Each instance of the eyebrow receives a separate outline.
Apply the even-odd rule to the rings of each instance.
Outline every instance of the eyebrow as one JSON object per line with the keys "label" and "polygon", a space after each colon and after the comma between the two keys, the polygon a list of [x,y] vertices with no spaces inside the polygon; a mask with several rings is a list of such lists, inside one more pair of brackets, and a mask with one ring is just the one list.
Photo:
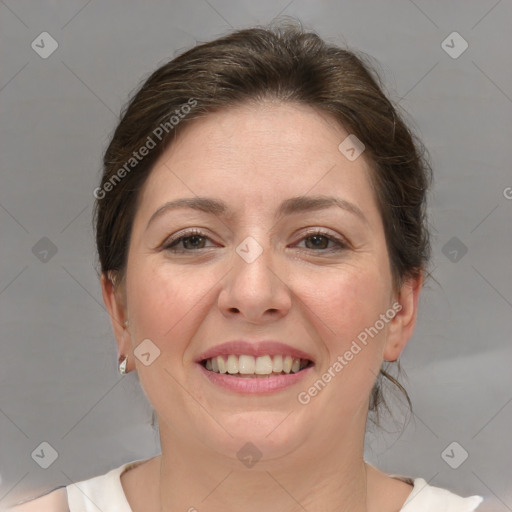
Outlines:
{"label": "eyebrow", "polygon": [[[337,207],[356,215],[368,225],[368,222],[361,209],[354,204],[340,198],[332,196],[316,195],[318,196],[303,196],[293,197],[286,200],[280,205],[276,213],[276,218],[304,212],[324,210],[333,207]],[[182,208],[188,208],[222,217],[228,217],[232,215],[230,208],[222,201],[206,197],[194,197],[192,198],[182,198],[168,202],[163,205],[156,210],[148,221],[146,229],[158,217],[169,211]]]}

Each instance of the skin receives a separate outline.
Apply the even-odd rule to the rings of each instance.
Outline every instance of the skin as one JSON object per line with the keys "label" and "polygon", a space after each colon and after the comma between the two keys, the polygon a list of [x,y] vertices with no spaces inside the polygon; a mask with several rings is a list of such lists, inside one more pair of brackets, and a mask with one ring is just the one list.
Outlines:
{"label": "skin", "polygon": [[[396,361],[413,332],[422,277],[406,281],[399,290],[394,290],[382,221],[370,182],[370,169],[364,154],[351,163],[337,148],[348,134],[332,117],[303,105],[268,102],[231,108],[192,122],[157,162],[142,191],[133,226],[124,281],[118,289],[103,275],[102,293],[111,317],[120,355],[128,355],[127,372],[136,370],[145,393],[158,416],[163,454],[123,474],[121,480],[133,512],[168,510],[230,511],[243,510],[386,512],[398,511],[413,488],[364,463],[363,448],[369,396],[382,361]],[[315,366],[306,380],[284,391],[262,396],[237,395],[212,385],[202,374],[194,360],[203,351],[224,341],[270,339],[286,342],[314,356]],[[299,404],[296,394],[309,388],[350,346],[360,332],[374,324],[397,301],[403,309],[306,405]],[[337,196],[359,207],[366,220],[338,207],[297,213],[277,219],[274,214],[284,199],[307,195]],[[153,213],[169,200],[205,196],[226,202],[232,212],[226,218],[186,208],[169,211],[147,224]],[[166,240],[187,228],[197,228],[205,234],[197,250],[179,243],[180,254],[162,248]],[[248,235],[256,239],[264,251],[253,263],[247,263],[234,250]],[[160,355],[147,367],[132,352],[146,338],[160,349]],[[241,463],[236,453],[249,441],[264,455],[251,469]],[[336,243],[320,238],[320,250],[313,245],[308,228],[324,228],[328,235],[347,239],[346,247],[336,249]]]}

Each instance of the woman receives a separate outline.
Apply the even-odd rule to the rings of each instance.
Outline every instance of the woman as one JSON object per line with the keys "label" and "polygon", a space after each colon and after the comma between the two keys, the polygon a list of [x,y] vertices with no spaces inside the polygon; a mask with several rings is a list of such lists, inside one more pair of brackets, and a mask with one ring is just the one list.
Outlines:
{"label": "woman", "polygon": [[417,479],[387,475],[363,460],[364,436],[369,411],[376,412],[381,399],[381,378],[394,379],[381,367],[398,359],[413,331],[429,254],[424,202],[431,175],[421,147],[383,93],[367,64],[353,53],[324,43],[319,37],[290,24],[275,28],[243,30],[191,49],[154,72],[129,104],[106,152],[102,182],[97,189],[97,236],[103,297],[111,317],[120,356],[120,373],[136,372],[159,421],[162,454],[151,459],[131,462],[100,476],[59,489],[22,506],[21,510],[98,510],[123,512],[265,510],[284,512],[327,510],[358,512],[473,511],[483,499],[475,495],[466,499]]}

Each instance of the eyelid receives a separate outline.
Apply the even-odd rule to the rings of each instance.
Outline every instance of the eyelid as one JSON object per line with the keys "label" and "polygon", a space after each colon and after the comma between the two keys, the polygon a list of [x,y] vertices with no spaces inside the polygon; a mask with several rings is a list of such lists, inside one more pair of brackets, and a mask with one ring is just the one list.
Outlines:
{"label": "eyelid", "polygon": [[[300,233],[300,238],[293,244],[297,244],[312,236],[324,236],[330,241],[337,245],[337,247],[326,249],[315,250],[313,249],[302,249],[303,251],[320,253],[337,251],[345,249],[351,246],[350,242],[344,237],[338,234],[334,234],[325,228],[311,227]],[[215,243],[211,236],[210,236],[204,231],[198,228],[186,228],[178,232],[165,239],[161,246],[162,250],[167,250],[171,252],[188,252],[192,253],[201,251],[210,248],[208,247],[194,250],[178,249],[170,248],[174,244],[178,244],[184,239],[195,236],[203,238]]]}
{"label": "eyelid", "polygon": [[[179,243],[182,239],[190,237],[196,236],[207,239],[213,241],[211,236],[201,230],[197,228],[191,228],[187,229],[185,229],[177,232],[169,237],[167,237],[161,245],[161,249],[172,251],[171,246],[172,244]],[[180,249],[175,252],[193,252],[182,249]]]}
{"label": "eyelid", "polygon": [[[349,241],[344,237],[338,234],[335,234],[325,228],[313,227],[308,229],[305,231],[300,233],[300,237],[296,243],[301,242],[310,236],[318,235],[320,236],[324,236],[336,244],[338,244],[338,249],[342,249],[349,248],[351,245]],[[304,250],[315,252],[328,252],[337,249],[335,248],[334,248],[317,251],[310,249],[306,249]]]}

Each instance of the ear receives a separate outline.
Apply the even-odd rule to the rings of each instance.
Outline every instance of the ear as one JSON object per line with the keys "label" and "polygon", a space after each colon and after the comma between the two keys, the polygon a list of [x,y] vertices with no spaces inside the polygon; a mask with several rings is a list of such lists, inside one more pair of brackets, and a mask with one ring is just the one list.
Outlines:
{"label": "ear", "polygon": [[423,273],[419,276],[415,278],[410,278],[404,282],[399,291],[396,301],[393,305],[393,309],[397,312],[389,324],[384,354],[384,360],[392,362],[397,360],[402,352],[413,333],[416,323],[419,295],[423,282]]}
{"label": "ear", "polygon": [[[132,350],[129,331],[125,323],[127,320],[127,315],[126,302],[123,287],[115,287],[111,277],[104,272],[101,276],[101,286],[103,299],[110,317],[117,345],[119,355],[130,355]],[[128,361],[128,367],[130,362],[130,357]]]}

